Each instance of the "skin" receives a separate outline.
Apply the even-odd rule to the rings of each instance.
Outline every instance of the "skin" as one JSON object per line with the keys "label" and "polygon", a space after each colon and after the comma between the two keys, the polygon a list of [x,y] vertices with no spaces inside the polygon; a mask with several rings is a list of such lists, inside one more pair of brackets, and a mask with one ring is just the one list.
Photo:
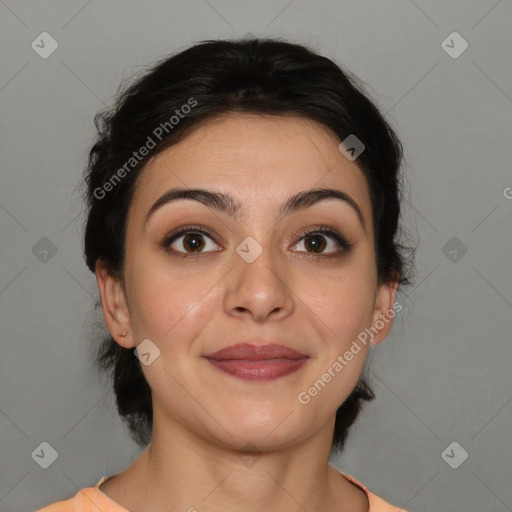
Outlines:
{"label": "skin", "polygon": [[[369,348],[369,343],[305,406],[297,400],[298,393],[307,390],[350,346],[355,337],[392,309],[398,283],[378,283],[374,251],[371,201],[365,177],[355,161],[350,161],[338,150],[339,139],[323,125],[294,116],[273,117],[233,113],[204,123],[183,140],[152,158],[141,173],[129,212],[126,239],[126,259],[122,283],[109,274],[100,260],[95,268],[106,325],[117,343],[130,350],[149,338],[161,352],[151,365],[140,365],[152,390],[154,418],[152,442],[126,470],[108,479],[100,490],[132,512],[189,510],[207,511],[368,511],[367,495],[328,464],[336,411],[358,382]],[[310,356],[308,362],[297,372],[270,382],[244,381],[221,372],[201,356],[254,337],[287,345]],[[231,194],[243,205],[243,216],[238,220],[193,200],[182,200],[162,206],[144,224],[149,209],[160,196],[173,187],[202,187]],[[329,199],[292,213],[277,223],[278,206],[295,193],[317,187],[335,188],[349,194],[361,208],[365,227],[359,222],[356,212],[345,202]],[[217,237],[203,236],[204,246],[196,253],[183,235],[171,245],[183,254],[198,254],[196,258],[182,258],[161,245],[171,231],[190,223],[210,228]],[[350,251],[341,250],[329,234],[313,239],[328,244],[317,253],[301,239],[305,230],[317,230],[320,223],[338,230],[353,246]],[[249,235],[263,247],[262,255],[249,264],[234,250]],[[390,320],[371,342],[378,344],[386,337],[392,324]],[[338,252],[341,257],[325,257]]]}

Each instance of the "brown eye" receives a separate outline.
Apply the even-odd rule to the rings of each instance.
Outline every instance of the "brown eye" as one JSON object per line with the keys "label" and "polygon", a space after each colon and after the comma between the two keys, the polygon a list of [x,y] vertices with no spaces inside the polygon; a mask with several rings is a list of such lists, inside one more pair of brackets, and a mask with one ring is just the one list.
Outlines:
{"label": "brown eye", "polygon": [[319,229],[305,233],[297,243],[292,247],[302,246],[307,253],[314,255],[319,254],[326,257],[340,255],[349,251],[352,246],[340,233],[329,228],[325,228],[323,229]]}
{"label": "brown eye", "polygon": [[177,253],[183,256],[192,255],[198,255],[205,252],[209,252],[221,249],[223,249],[215,243],[211,235],[203,230],[195,228],[193,229],[185,227],[179,230],[179,232],[167,237],[162,244],[165,249],[172,253]]}
{"label": "brown eye", "polygon": [[191,248],[191,252],[200,252],[205,245],[205,243],[202,235],[194,233],[185,235],[182,244],[185,249]]}
{"label": "brown eye", "polygon": [[305,246],[310,249],[315,253],[322,252],[327,245],[323,236],[319,235],[309,235],[304,238],[305,242]]}

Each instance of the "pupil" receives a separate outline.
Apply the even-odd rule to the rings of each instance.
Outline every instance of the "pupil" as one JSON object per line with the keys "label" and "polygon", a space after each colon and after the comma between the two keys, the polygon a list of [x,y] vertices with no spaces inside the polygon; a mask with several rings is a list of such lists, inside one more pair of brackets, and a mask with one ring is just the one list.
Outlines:
{"label": "pupil", "polygon": [[309,247],[313,249],[314,252],[321,252],[323,249],[325,244],[325,240],[321,237],[317,235],[315,236],[308,237],[308,241],[307,243]]}
{"label": "pupil", "polygon": [[202,241],[201,239],[201,235],[197,234],[187,234],[185,238],[185,243],[190,245],[189,246],[194,250],[203,248],[204,243],[203,239]]}

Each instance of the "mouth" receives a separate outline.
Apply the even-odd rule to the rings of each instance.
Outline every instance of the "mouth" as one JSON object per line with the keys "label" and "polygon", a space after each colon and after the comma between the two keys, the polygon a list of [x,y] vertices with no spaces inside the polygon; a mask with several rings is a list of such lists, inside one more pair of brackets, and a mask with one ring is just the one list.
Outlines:
{"label": "mouth", "polygon": [[203,356],[208,362],[221,371],[235,377],[246,380],[265,382],[277,379],[298,371],[309,360],[308,356],[286,346],[277,344],[257,345],[243,343],[230,346],[213,353]]}

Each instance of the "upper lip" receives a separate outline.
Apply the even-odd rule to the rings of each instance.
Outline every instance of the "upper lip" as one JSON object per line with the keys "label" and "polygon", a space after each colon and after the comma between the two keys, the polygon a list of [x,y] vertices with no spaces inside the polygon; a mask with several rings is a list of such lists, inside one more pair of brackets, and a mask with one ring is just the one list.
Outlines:
{"label": "upper lip", "polygon": [[205,355],[204,357],[217,360],[251,360],[255,361],[282,358],[295,360],[310,357],[305,354],[299,352],[287,346],[273,343],[267,344],[241,343],[229,346],[212,353]]}

